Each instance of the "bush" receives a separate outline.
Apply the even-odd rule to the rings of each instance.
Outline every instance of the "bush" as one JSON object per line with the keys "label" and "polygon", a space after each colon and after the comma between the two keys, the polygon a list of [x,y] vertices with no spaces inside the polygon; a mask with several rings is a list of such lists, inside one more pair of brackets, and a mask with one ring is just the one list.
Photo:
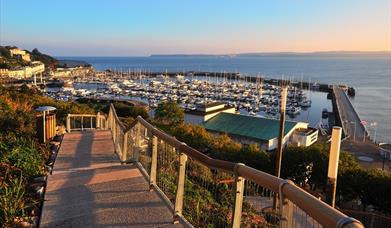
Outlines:
{"label": "bush", "polygon": [[167,125],[177,125],[184,122],[184,113],[183,109],[179,107],[177,103],[171,102],[160,102],[158,106],[155,111],[155,120],[156,120],[161,123]]}
{"label": "bush", "polygon": [[33,144],[32,142],[29,143],[24,140],[22,140],[26,142],[21,142],[15,145],[3,145],[5,144],[2,140],[0,143],[0,162],[11,164],[15,167],[20,169],[24,175],[29,177],[38,175],[43,174],[44,156]]}

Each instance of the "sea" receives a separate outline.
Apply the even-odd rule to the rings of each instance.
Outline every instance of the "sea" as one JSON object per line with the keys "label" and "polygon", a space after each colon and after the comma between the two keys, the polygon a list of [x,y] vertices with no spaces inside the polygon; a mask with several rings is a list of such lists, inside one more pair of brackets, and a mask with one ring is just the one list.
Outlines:
{"label": "sea", "polygon": [[[226,72],[238,72],[243,75],[254,76],[261,75],[262,77],[279,79],[283,78],[298,81],[305,81],[332,84],[345,84],[356,89],[356,95],[350,99],[361,119],[367,123],[367,128],[372,138],[378,142],[384,142],[391,143],[391,55],[377,56],[354,55],[346,56],[306,56],[300,55],[298,56],[159,56],[137,57],[68,57],[61,56],[56,59],[77,60],[84,61],[91,64],[97,70],[109,69],[122,71],[137,70],[156,72],[174,71],[178,72],[195,71]],[[310,94],[314,106],[318,105],[330,109],[331,105],[324,94],[314,92]],[[318,120],[318,113],[314,115],[304,111],[299,119],[307,119],[313,126]],[[309,121],[307,116],[313,116]]]}

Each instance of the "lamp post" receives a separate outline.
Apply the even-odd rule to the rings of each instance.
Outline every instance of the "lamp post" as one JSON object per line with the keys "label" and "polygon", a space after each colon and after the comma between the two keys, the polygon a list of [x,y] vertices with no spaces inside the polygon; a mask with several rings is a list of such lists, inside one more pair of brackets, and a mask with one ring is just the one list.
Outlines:
{"label": "lamp post", "polygon": [[52,111],[56,110],[56,108],[51,106],[41,106],[37,108],[36,107],[35,111],[39,111],[43,112],[43,119],[42,117],[43,125],[42,123],[43,127],[43,143],[47,142],[46,141],[46,112],[48,112],[48,115],[50,111]]}
{"label": "lamp post", "polygon": [[[276,160],[275,175],[275,176],[280,177],[281,165],[282,157],[283,141],[284,137],[285,121],[286,102],[287,94],[287,87],[283,87],[281,93],[281,100],[280,119],[279,133],[278,144]],[[273,204],[273,209],[276,209],[277,205],[277,194],[274,195]]]}
{"label": "lamp post", "polygon": [[377,123],[375,122],[371,124],[374,126],[374,136],[373,140],[376,144],[376,137],[377,127]]}
{"label": "lamp post", "polygon": [[356,141],[356,123],[354,121],[350,121],[349,123],[354,125],[354,132],[353,141]]}
{"label": "lamp post", "polygon": [[336,187],[337,180],[338,168],[340,149],[342,131],[342,127],[333,127],[332,134],[330,150],[329,159],[328,169],[327,190],[327,194],[326,199],[330,206],[334,207],[335,205]]}

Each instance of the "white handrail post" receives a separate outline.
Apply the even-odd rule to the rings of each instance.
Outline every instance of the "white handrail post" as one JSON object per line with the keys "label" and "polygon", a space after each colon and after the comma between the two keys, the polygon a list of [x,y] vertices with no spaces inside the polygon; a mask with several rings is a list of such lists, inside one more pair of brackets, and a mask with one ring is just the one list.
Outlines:
{"label": "white handrail post", "polygon": [[67,115],[66,124],[67,132],[70,133],[71,131],[71,126],[70,119],[71,115],[69,114]]}
{"label": "white handrail post", "polygon": [[243,202],[244,184],[245,180],[243,177],[236,175],[235,180],[235,200],[233,210],[232,223],[232,227],[235,228],[239,228],[241,224],[242,206]]}
{"label": "white handrail post", "polygon": [[123,145],[121,157],[122,162],[126,162],[127,161],[127,157],[128,143],[128,132],[129,131],[125,132],[123,138],[124,136],[123,141]]}
{"label": "white handrail post", "polygon": [[150,179],[150,189],[152,189],[152,187],[155,183],[156,185],[157,164],[157,137],[154,135],[152,135],[152,139],[150,140],[151,146],[151,162]]}
{"label": "white handrail post", "polygon": [[175,211],[174,219],[174,223],[178,223],[179,222],[179,218],[182,214],[183,208],[184,192],[186,164],[187,159],[187,155],[183,153],[180,153],[179,158],[179,170],[177,184],[177,189],[175,203],[174,209]]}

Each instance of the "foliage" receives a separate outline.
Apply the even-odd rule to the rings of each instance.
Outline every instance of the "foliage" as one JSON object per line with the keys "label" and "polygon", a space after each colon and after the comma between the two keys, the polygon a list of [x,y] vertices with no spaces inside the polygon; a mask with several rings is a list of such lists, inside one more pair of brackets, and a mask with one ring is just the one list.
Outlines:
{"label": "foliage", "polygon": [[30,142],[23,138],[19,138],[20,142],[11,142],[5,143],[4,136],[0,140],[0,162],[5,163],[11,164],[15,167],[21,170],[24,175],[29,176],[34,176],[39,175],[43,173],[43,167],[45,155],[34,145],[34,141]]}
{"label": "foliage", "polygon": [[184,122],[184,113],[183,109],[179,107],[177,103],[171,102],[161,102],[158,106],[155,111],[155,120],[163,124],[170,125],[177,125]]}
{"label": "foliage", "polygon": [[55,69],[57,67],[58,63],[58,61],[54,58],[48,55],[42,53],[36,48],[34,48],[30,54],[33,61],[40,61],[44,63],[47,68]]}

